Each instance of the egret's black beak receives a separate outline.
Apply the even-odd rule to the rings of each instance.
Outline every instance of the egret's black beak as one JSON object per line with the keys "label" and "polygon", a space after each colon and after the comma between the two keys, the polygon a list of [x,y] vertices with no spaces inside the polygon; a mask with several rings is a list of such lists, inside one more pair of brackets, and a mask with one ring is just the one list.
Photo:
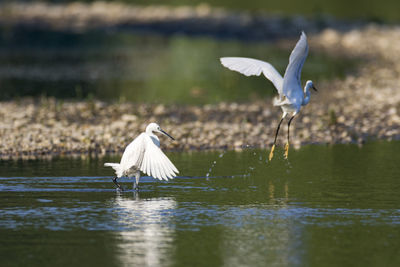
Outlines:
{"label": "egret's black beak", "polygon": [[173,140],[176,140],[174,138],[167,133],[161,129],[160,132],[167,136]]}
{"label": "egret's black beak", "polygon": [[317,93],[318,89],[317,91],[316,86],[315,88],[313,84],[312,89],[315,90]]}

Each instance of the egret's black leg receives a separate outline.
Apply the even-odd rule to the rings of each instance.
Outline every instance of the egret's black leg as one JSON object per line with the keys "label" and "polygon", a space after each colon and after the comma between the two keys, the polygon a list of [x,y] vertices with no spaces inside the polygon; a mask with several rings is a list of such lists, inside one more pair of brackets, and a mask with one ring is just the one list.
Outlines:
{"label": "egret's black leg", "polygon": [[287,142],[285,146],[285,157],[287,160],[288,156],[289,146],[290,130],[290,125],[292,121],[295,116],[294,114],[290,119],[288,123],[287,141]]}
{"label": "egret's black leg", "polygon": [[134,188],[133,188],[135,191],[139,191],[139,188],[138,183],[134,183]]}
{"label": "egret's black leg", "polygon": [[139,189],[140,172],[141,171],[137,171],[135,177],[136,178],[134,184],[134,188],[132,188],[136,191],[140,190]]}
{"label": "egret's black leg", "polygon": [[271,162],[272,157],[273,159],[273,154],[275,147],[277,138],[280,128],[282,122],[284,118],[283,116],[279,123],[277,128],[275,136],[273,145],[271,149],[271,151],[269,155],[269,159]]}
{"label": "egret's black leg", "polygon": [[123,191],[123,189],[119,183],[117,181],[118,177],[114,177],[113,180],[114,184],[116,185],[119,190]]}

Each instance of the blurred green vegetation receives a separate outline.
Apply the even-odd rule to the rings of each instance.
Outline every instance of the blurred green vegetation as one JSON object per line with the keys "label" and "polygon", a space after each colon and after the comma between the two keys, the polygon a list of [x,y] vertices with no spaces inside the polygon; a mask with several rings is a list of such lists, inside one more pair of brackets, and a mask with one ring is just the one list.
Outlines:
{"label": "blurred green vegetation", "polygon": [[[379,22],[393,22],[400,21],[400,1],[396,0],[387,0],[383,1],[371,0],[354,0],[350,1],[346,0],[308,0],[302,1],[282,0],[278,1],[274,0],[252,0],[248,1],[234,0],[219,0],[215,1],[207,0],[172,0],[168,1],[162,0],[104,0],[107,2],[119,2],[142,5],[158,4],[175,6],[180,5],[192,5],[207,4],[216,7],[223,7],[236,10],[263,11],[270,13],[284,15],[303,15],[311,17],[317,17],[321,15],[331,15],[338,18],[355,19],[362,19]],[[43,2],[60,3],[77,2],[69,0],[40,0]],[[95,2],[95,0],[79,0],[78,2]],[[29,0],[25,2],[33,2],[36,0]]]}
{"label": "blurred green vegetation", "polygon": [[[134,34],[130,32],[96,32],[72,33],[26,29],[15,29],[3,32],[0,36],[0,99],[8,99],[25,96],[53,96],[61,98],[99,98],[105,100],[116,100],[140,102],[201,104],[223,101],[244,101],[268,97],[276,94],[273,85],[263,77],[247,77],[222,67],[218,58],[225,56],[238,56],[259,58],[271,62],[283,76],[292,46],[283,49],[271,43],[261,42],[245,42],[233,40],[220,40],[204,37],[191,37],[175,35],[170,37],[144,34]],[[342,58],[337,58],[311,50],[302,73],[303,80],[312,79],[316,82],[342,76],[354,67],[355,62]]]}

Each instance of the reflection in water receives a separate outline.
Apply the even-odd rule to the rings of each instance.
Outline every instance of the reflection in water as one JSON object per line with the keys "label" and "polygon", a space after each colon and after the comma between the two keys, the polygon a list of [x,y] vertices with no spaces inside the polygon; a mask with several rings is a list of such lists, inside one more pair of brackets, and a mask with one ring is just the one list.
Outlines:
{"label": "reflection in water", "polygon": [[122,231],[118,232],[119,236],[118,251],[118,259],[124,266],[158,266],[165,265],[171,262],[172,252],[172,243],[174,238],[172,214],[176,206],[176,201],[171,198],[162,198],[140,199],[138,193],[134,193],[133,198],[127,198],[117,193],[114,204],[117,224],[121,225]]}
{"label": "reflection in water", "polygon": [[276,194],[275,186],[271,180],[268,183],[268,195],[269,199],[268,203],[271,204],[277,204],[281,207],[287,207],[287,203],[289,199],[289,186],[287,181],[286,180],[283,186],[283,196],[281,197],[277,197]]}
{"label": "reflection in water", "polygon": [[[258,153],[267,156],[265,151],[226,152],[222,159],[218,158],[219,152],[185,152],[172,154],[172,159],[183,166],[182,172],[196,178],[181,178],[167,184],[157,184],[135,196],[128,192],[117,196],[110,188],[110,177],[99,177],[98,173],[104,173],[101,159],[80,160],[62,159],[51,161],[0,161],[0,236],[0,266],[39,266],[43,266],[43,258],[50,267],[55,265],[78,266],[164,266],[340,266],[368,266],[375,262],[377,266],[400,266],[399,242],[400,238],[400,170],[398,166],[400,142],[367,143],[361,148],[354,146],[304,146],[291,161],[291,173],[286,172],[287,166],[283,160],[257,164]],[[202,177],[213,159],[218,160],[209,181]],[[250,166],[256,167],[249,177],[235,176]],[[158,196],[170,196],[173,198],[162,198]]]}
{"label": "reflection in water", "polygon": [[[288,266],[300,262],[300,255],[296,252],[295,248],[297,236],[302,234],[294,222],[295,220],[288,204],[289,198],[289,186],[287,181],[283,184],[276,185],[270,180],[268,184],[267,194],[268,204],[263,208],[258,205],[246,205],[237,209],[230,209],[228,216],[234,218],[240,218],[240,227],[233,229],[225,229],[224,241],[225,252],[229,252],[224,255],[224,266],[262,266],[265,262],[269,266]],[[260,254],[260,248],[264,251]]]}

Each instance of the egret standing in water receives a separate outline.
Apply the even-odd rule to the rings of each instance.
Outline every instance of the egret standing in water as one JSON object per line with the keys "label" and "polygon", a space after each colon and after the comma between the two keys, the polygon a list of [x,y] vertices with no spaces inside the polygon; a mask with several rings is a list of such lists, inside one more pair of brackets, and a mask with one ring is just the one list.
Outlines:
{"label": "egret standing in water", "polygon": [[305,85],[304,90],[302,90],[301,83],[301,70],[308,54],[308,47],[307,38],[304,32],[302,32],[301,36],[290,56],[288,65],[283,78],[275,68],[270,64],[266,62],[250,58],[234,57],[224,57],[220,59],[223,66],[248,76],[254,75],[259,76],[262,72],[266,78],[270,80],[278,91],[279,97],[275,98],[273,104],[281,107],[283,114],[277,128],[273,145],[269,156],[269,160],[272,159],[280,126],[284,118],[290,113],[291,117],[288,122],[287,142],[285,146],[285,158],[288,158],[289,146],[289,133],[290,125],[293,119],[299,112],[302,106],[304,106],[308,104],[310,100],[310,90],[311,88],[317,91],[312,81],[308,80]]}
{"label": "egret standing in water", "polygon": [[142,133],[131,142],[126,148],[122,156],[120,163],[106,163],[103,165],[111,167],[115,170],[116,176],[113,180],[117,187],[122,190],[121,186],[117,181],[117,179],[123,176],[131,177],[135,175],[136,179],[134,183],[134,189],[138,189],[139,180],[141,171],[151,176],[160,180],[166,180],[174,178],[179,171],[162,151],[160,148],[160,142],[158,137],[153,133],[156,132],[161,133],[167,136],[173,140],[176,140],[161,129],[159,125],[155,123],[151,123],[146,127],[146,131]]}

